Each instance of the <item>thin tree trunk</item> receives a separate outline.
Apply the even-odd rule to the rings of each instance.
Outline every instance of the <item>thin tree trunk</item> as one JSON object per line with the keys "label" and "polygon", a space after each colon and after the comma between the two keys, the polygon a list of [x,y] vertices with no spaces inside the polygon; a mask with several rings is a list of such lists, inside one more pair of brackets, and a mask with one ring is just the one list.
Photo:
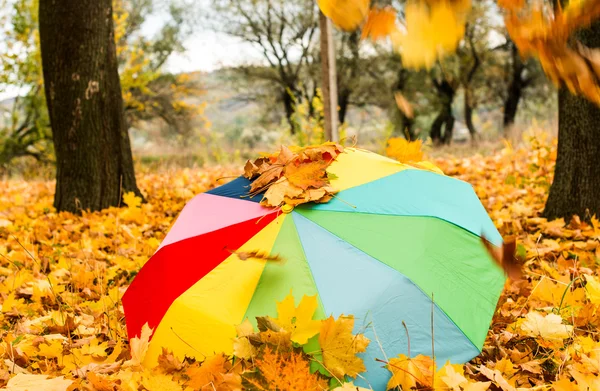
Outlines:
{"label": "thin tree trunk", "polygon": [[477,133],[476,129],[473,122],[473,108],[471,100],[471,93],[469,89],[465,86],[464,93],[464,113],[466,125],[470,134],[472,141],[476,141]]}
{"label": "thin tree trunk", "polygon": [[[393,106],[393,122],[394,126],[393,135],[398,136],[402,136],[410,140],[414,140],[418,137],[414,130],[414,119],[409,117],[395,104]],[[406,69],[402,68],[398,72],[398,76],[392,90],[392,98],[397,92],[402,93],[408,80],[408,73]],[[395,102],[395,98],[391,100]]]}
{"label": "thin tree trunk", "polygon": [[111,0],[39,0],[39,21],[44,82],[56,156],[57,178],[54,205],[58,211],[79,212],[83,210],[97,210],[119,205],[123,194],[131,191],[141,196],[136,184],[130,141],[125,121],[114,37]]}
{"label": "thin tree trunk", "polygon": [[523,72],[525,67],[516,46],[511,41],[511,79],[509,84],[507,97],[504,103],[503,124],[505,135],[514,123],[517,114],[518,106],[522,96],[523,90],[526,86],[526,82],[523,78]]}
{"label": "thin tree trunk", "polygon": [[[597,161],[600,154],[600,133],[597,128],[600,123],[600,107],[582,97],[571,95],[565,87],[559,91],[559,119],[558,152],[554,178],[544,212],[544,216],[548,218],[557,218],[562,217],[568,219],[575,214],[583,218],[600,215],[600,166]],[[596,22],[590,29],[579,32],[579,38],[584,45],[595,48],[600,47],[600,23]]]}
{"label": "thin tree trunk", "polygon": [[432,124],[430,132],[430,136],[435,145],[441,144],[450,144],[452,140],[453,131],[455,120],[452,109],[452,106],[456,92],[455,88],[451,83],[444,79],[440,82],[434,80],[434,84],[441,102],[442,106],[438,115]]}
{"label": "thin tree trunk", "polygon": [[287,121],[290,126],[290,133],[294,136],[297,132],[297,124],[294,118],[294,98],[290,94],[294,93],[291,90],[284,89],[281,96],[282,102],[284,106],[285,113]]}
{"label": "thin tree trunk", "polygon": [[320,28],[321,34],[320,41],[322,76],[322,86],[324,113],[325,133],[325,141],[338,141],[339,137],[338,133],[337,92],[336,60],[335,51],[335,45],[333,38],[331,21],[321,12],[319,12],[320,18]]}

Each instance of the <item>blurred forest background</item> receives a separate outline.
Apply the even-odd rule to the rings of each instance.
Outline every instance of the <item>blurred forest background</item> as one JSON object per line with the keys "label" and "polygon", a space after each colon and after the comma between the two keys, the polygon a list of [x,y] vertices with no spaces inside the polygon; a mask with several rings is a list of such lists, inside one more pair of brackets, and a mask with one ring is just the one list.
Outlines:
{"label": "blurred forest background", "polygon": [[[206,163],[234,163],[253,156],[257,150],[270,150],[279,143],[310,144],[323,142],[323,109],[320,97],[319,13],[316,1],[250,0],[114,0],[115,37],[127,121],[136,162],[154,167],[202,165]],[[418,71],[403,67],[401,56],[392,50],[389,42],[361,40],[360,31],[345,33],[334,30],[337,57],[338,111],[341,138],[355,138],[360,145],[381,152],[390,136],[427,140],[440,151],[471,153],[494,149],[503,138],[515,139],[535,121],[550,132],[556,130],[557,94],[535,60],[522,60],[507,33],[500,13],[494,1],[477,1],[470,15],[465,34],[456,53],[447,57],[431,69]],[[44,174],[53,178],[54,153],[44,91],[37,17],[38,0],[0,0],[0,169],[3,176]],[[210,58],[221,44],[220,40],[228,41],[219,50],[228,54],[226,63],[194,68],[194,58]],[[399,91],[412,105],[414,116],[410,119],[399,109],[394,96]],[[197,36],[215,40],[210,45],[194,46]],[[176,66],[185,58],[186,66]]]}

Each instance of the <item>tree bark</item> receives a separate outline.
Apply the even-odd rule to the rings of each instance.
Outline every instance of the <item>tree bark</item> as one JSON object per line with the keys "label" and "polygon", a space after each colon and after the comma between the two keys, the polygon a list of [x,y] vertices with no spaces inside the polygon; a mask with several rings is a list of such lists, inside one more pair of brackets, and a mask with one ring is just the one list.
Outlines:
{"label": "tree bark", "polygon": [[[573,215],[578,215],[583,218],[600,215],[600,166],[597,161],[600,154],[600,133],[597,128],[600,123],[600,107],[582,97],[571,95],[564,86],[559,92],[559,119],[558,152],[554,178],[544,212],[544,216],[548,218],[558,218],[562,217],[568,219]],[[596,22],[591,28],[580,32],[577,37],[584,45],[594,48],[600,47],[600,23]]]}
{"label": "tree bark", "polygon": [[320,30],[320,43],[322,76],[322,89],[324,112],[325,141],[339,141],[338,128],[338,114],[337,110],[338,106],[337,99],[338,98],[336,68],[335,44],[333,38],[331,21],[321,12],[319,12]]}
{"label": "tree bark", "polygon": [[503,124],[505,135],[514,123],[517,114],[518,106],[527,83],[523,78],[523,72],[525,69],[525,65],[522,60],[515,44],[511,42],[510,44],[511,56],[511,79],[508,86],[507,96],[504,103]]}
{"label": "tree bark", "polygon": [[440,82],[434,81],[434,85],[438,93],[442,106],[438,115],[432,124],[430,132],[430,136],[435,145],[444,144],[450,144],[452,140],[452,137],[455,120],[452,109],[452,105],[456,91],[455,87],[445,79]]}
{"label": "tree bark", "polygon": [[136,183],[130,142],[125,120],[114,37],[111,0],[39,0],[39,24],[44,82],[56,156],[57,178],[54,205],[58,211],[80,212],[84,210],[99,210],[120,204],[124,193],[132,191],[137,195],[141,195]]}
{"label": "tree bark", "polygon": [[465,123],[470,134],[472,142],[476,141],[477,133],[476,129],[473,122],[473,110],[474,112],[471,96],[471,92],[467,86],[465,86],[464,91],[464,109]]}
{"label": "tree bark", "polygon": [[[402,136],[410,140],[415,140],[418,136],[414,130],[414,118],[409,118],[394,102],[393,106],[393,122],[394,126],[393,135],[398,136]],[[391,101],[395,102],[394,95],[398,92],[403,93],[409,77],[408,71],[404,68],[401,68],[398,72],[396,83],[393,85],[392,92],[392,97]]]}

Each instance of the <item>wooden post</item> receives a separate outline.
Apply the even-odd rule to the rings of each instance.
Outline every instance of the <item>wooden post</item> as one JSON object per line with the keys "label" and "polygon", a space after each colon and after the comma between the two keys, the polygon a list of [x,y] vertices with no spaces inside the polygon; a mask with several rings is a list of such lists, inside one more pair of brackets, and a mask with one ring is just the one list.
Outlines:
{"label": "wooden post", "polygon": [[325,135],[326,141],[339,141],[338,124],[338,113],[336,64],[335,45],[333,38],[331,21],[320,11],[320,28],[321,34],[320,43],[320,47],[322,71],[322,78],[323,82],[322,87],[323,103],[324,107]]}

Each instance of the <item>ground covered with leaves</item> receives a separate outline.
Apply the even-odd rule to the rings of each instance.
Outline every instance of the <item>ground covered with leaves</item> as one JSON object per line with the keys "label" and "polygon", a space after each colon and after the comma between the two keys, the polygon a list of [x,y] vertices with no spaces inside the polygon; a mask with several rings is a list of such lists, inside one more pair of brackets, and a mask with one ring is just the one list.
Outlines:
{"label": "ground covered with leaves", "polygon": [[[53,183],[13,181],[0,183],[0,284],[1,306],[0,385],[10,390],[242,390],[317,390],[329,388],[357,389],[348,383],[342,385],[345,376],[359,376],[364,363],[357,355],[373,342],[352,333],[352,317],[312,321],[315,303],[305,297],[298,307],[287,299],[278,304],[278,319],[262,318],[256,331],[247,323],[239,324],[234,358],[218,354],[201,361],[179,360],[165,349],[156,369],[141,366],[149,335],[142,335],[128,343],[120,298],[137,272],[158,247],[180,210],[191,197],[221,183],[218,178],[242,174],[242,170],[212,168],[139,175],[139,183],[148,203],[126,194],[123,207],[77,216],[52,210]],[[600,251],[600,223],[593,217],[588,224],[581,219],[548,221],[540,217],[551,180],[556,154],[556,143],[540,134],[526,138],[522,147],[506,146],[493,155],[437,159],[435,163],[447,174],[471,182],[503,236],[516,235],[518,251],[526,260],[523,280],[507,282],[481,355],[466,365],[448,365],[436,368],[429,357],[397,357],[381,363],[392,372],[389,388],[451,390],[600,390],[600,281],[597,262]],[[305,345],[309,337],[319,334],[320,349],[312,351]]]}

